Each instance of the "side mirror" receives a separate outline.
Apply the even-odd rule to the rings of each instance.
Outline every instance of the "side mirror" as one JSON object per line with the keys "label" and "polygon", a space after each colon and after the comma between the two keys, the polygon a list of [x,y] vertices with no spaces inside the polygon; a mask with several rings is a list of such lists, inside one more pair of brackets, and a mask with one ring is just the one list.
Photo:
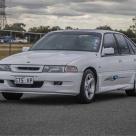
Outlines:
{"label": "side mirror", "polygon": [[102,55],[102,56],[109,55],[114,55],[115,51],[114,52],[114,48],[103,48]]}
{"label": "side mirror", "polygon": [[26,52],[31,48],[29,47],[23,47],[22,50],[22,52]]}

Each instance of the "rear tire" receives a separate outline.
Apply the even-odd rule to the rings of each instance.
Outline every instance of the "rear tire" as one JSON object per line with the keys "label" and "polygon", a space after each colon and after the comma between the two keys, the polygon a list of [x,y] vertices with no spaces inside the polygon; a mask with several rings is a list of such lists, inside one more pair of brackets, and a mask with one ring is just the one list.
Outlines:
{"label": "rear tire", "polygon": [[128,96],[136,96],[136,90],[134,89],[132,90],[126,90],[127,97]]}
{"label": "rear tire", "polygon": [[126,90],[127,97],[128,96],[136,96],[136,90],[135,81],[134,84],[134,88],[129,90]]}
{"label": "rear tire", "polygon": [[23,95],[23,93],[7,93],[3,92],[2,95],[6,100],[20,100],[20,99]]}
{"label": "rear tire", "polygon": [[93,70],[88,69],[84,72],[81,84],[80,92],[79,99],[82,104],[85,104],[93,102],[95,97],[96,85],[96,79],[95,74],[91,71]]}

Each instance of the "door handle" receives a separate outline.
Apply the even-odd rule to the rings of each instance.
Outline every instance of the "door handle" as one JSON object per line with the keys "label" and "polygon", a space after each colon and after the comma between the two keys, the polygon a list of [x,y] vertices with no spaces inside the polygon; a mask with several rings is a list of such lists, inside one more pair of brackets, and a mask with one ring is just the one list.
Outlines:
{"label": "door handle", "polygon": [[134,62],[136,62],[136,59],[134,59]]}
{"label": "door handle", "polygon": [[122,63],[122,60],[119,60],[119,63]]}

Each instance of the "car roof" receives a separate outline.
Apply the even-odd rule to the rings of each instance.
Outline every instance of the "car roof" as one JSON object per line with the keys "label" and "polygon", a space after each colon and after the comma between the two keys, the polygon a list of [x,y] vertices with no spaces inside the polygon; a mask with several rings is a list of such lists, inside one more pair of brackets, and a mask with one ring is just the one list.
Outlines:
{"label": "car roof", "polygon": [[54,31],[57,32],[71,32],[75,33],[73,32],[79,33],[77,32],[82,33],[83,31],[83,33],[87,32],[98,33],[102,34],[109,33],[115,33],[122,34],[119,32],[107,30],[91,29],[76,29],[74,30],[64,30]]}

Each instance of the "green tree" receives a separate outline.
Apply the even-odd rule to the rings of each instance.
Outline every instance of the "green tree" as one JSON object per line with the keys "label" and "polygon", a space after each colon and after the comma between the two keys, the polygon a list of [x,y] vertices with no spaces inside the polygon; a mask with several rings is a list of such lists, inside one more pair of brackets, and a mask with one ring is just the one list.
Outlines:
{"label": "green tree", "polygon": [[136,36],[136,16],[131,20],[133,21],[133,25],[131,27],[130,25],[130,29],[135,33],[135,38]]}
{"label": "green tree", "polygon": [[100,26],[95,29],[102,30],[111,30],[113,29],[109,26],[105,25],[104,26]]}
{"label": "green tree", "polygon": [[135,36],[135,34],[130,28],[125,31],[123,30],[115,30],[124,34],[130,38],[134,38]]}
{"label": "green tree", "polygon": [[50,31],[52,31],[63,30],[58,26],[52,26],[54,27],[50,28]]}
{"label": "green tree", "polygon": [[28,30],[29,32],[40,33],[46,33],[50,32],[50,26],[41,26],[37,27],[28,28],[30,29]]}
{"label": "green tree", "polygon": [[72,30],[74,29],[70,26],[68,26],[64,28],[66,29],[64,30]]}
{"label": "green tree", "polygon": [[26,31],[25,28],[26,25],[23,23],[13,23],[15,24],[11,24],[9,25],[7,24],[4,29],[5,30],[19,31],[23,31],[21,32]]}
{"label": "green tree", "polygon": [[52,26],[54,27],[46,26],[38,26],[40,27],[35,27],[29,28],[28,32],[29,30],[29,32],[40,33],[47,33],[53,31],[61,30],[62,29],[58,26]]}
{"label": "green tree", "polygon": [[[39,27],[35,27],[29,28],[28,32],[37,33],[44,33],[42,34],[50,32],[50,26],[37,26]],[[37,34],[38,35],[34,34],[29,34],[29,41],[32,43],[36,42],[39,38],[40,40],[41,35]]]}

